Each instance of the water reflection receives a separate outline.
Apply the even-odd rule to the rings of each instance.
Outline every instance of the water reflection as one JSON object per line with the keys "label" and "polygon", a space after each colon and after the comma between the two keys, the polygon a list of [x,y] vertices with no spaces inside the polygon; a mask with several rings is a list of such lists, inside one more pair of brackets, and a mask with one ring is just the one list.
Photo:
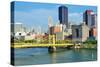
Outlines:
{"label": "water reflection", "polygon": [[59,63],[74,62],[89,61],[93,61],[97,60],[97,50],[91,49],[92,50],[88,49],[73,49],[67,50],[66,48],[66,50],[50,53],[49,53],[47,48],[26,48],[22,49],[16,49],[15,52],[15,64],[18,65],[27,65],[42,64],[46,64]]}
{"label": "water reflection", "polygon": [[50,53],[51,59],[51,63],[56,63],[56,57],[57,59],[56,52],[52,52],[54,53]]}

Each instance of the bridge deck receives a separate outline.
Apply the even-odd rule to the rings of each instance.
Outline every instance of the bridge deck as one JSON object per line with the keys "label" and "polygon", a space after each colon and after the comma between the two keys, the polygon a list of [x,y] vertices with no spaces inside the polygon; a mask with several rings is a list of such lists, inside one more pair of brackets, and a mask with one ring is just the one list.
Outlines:
{"label": "bridge deck", "polygon": [[64,47],[71,46],[75,45],[71,43],[63,44],[38,44],[26,43],[13,43],[15,44],[11,45],[11,47],[16,48],[22,48],[35,47],[53,47],[51,46],[59,47]]}

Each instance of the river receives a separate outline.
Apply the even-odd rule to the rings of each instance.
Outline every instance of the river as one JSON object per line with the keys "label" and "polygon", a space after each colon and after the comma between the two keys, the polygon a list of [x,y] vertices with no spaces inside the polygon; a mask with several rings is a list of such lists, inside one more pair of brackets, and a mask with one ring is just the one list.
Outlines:
{"label": "river", "polygon": [[44,64],[49,64],[60,63],[75,62],[89,61],[93,61],[97,60],[97,50],[95,49],[68,49],[70,50],[66,49],[62,50],[52,53],[49,53],[47,48],[16,48],[15,51],[15,64],[16,66],[23,65],[29,65]]}

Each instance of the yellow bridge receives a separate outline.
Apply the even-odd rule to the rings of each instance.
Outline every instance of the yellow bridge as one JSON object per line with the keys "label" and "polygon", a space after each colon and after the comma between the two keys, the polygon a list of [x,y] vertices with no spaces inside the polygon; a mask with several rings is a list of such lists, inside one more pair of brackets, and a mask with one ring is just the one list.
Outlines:
{"label": "yellow bridge", "polygon": [[48,44],[44,44],[34,43],[11,43],[11,47],[14,48],[26,48],[39,47],[47,47],[49,52],[53,52],[57,50],[56,47],[73,47],[73,45],[76,49],[78,47],[79,49],[79,45],[71,43],[70,43],[56,44],[55,41],[55,35],[49,35],[49,40],[48,38],[49,43]]}
{"label": "yellow bridge", "polygon": [[34,47],[66,47],[75,45],[70,43],[64,44],[39,44],[27,43],[15,43],[10,46],[13,48],[26,48],[31,47],[29,48]]}

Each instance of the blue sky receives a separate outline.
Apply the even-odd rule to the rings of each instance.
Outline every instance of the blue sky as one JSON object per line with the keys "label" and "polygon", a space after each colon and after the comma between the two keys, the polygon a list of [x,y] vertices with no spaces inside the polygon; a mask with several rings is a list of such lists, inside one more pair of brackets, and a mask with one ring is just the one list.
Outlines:
{"label": "blue sky", "polygon": [[[41,27],[42,29],[43,30],[47,30],[48,26],[48,16],[51,16],[52,18],[52,24],[58,24],[58,7],[62,5],[62,4],[55,4],[41,3],[26,2],[22,2],[16,1],[14,6],[15,8],[14,14],[15,18],[14,17],[15,23],[18,22],[22,23],[26,26],[35,28],[37,27]],[[68,21],[72,23],[73,24],[78,24],[83,21],[83,12],[88,9],[89,10],[93,10],[96,14],[97,12],[97,7],[93,6],[85,6],[73,5],[63,4],[64,6],[68,7]]]}

